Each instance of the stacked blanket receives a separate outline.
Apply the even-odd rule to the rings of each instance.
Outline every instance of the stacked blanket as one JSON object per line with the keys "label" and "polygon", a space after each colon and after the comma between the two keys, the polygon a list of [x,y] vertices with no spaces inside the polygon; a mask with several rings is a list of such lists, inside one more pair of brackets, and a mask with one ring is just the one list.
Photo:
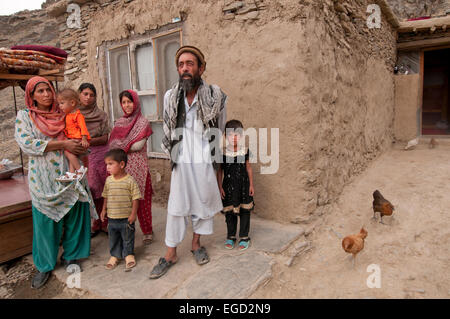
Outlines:
{"label": "stacked blanket", "polygon": [[48,70],[59,69],[63,69],[65,59],[60,57],[55,56],[48,53],[36,51],[28,50],[18,50],[0,49],[0,59],[2,67],[11,69],[20,70],[28,70],[31,72],[36,71],[40,69]]}
{"label": "stacked blanket", "polygon": [[[63,50],[52,46],[34,45],[21,45],[9,48],[0,48],[0,73],[8,73],[29,74],[31,75],[38,74],[40,70],[55,70],[64,71],[64,64],[68,54]],[[11,85],[17,84],[17,80],[8,80],[0,80],[0,90]]]}
{"label": "stacked blanket", "polygon": [[4,48],[0,49],[0,69],[14,71],[18,70],[23,71],[29,71],[29,73],[34,73],[40,69],[49,70],[60,69],[62,70],[68,54],[63,50],[55,47],[39,45],[22,45],[20,46],[14,46],[10,49]]}

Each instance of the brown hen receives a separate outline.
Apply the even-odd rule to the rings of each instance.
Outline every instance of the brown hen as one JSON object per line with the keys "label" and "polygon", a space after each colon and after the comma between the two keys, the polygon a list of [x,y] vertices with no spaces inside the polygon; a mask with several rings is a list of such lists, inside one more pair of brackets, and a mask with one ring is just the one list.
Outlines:
{"label": "brown hen", "polygon": [[350,253],[354,256],[353,257],[352,262],[354,268],[355,265],[355,260],[356,256],[364,247],[364,240],[367,236],[368,232],[363,228],[361,228],[360,233],[352,235],[346,236],[342,241],[342,246],[345,252]]}
{"label": "brown hen", "polygon": [[392,215],[394,210],[394,206],[387,200],[384,198],[378,190],[375,190],[373,194],[373,199],[374,197],[373,204],[373,208],[374,214],[373,219],[376,219],[376,212],[380,212],[380,223],[384,224],[383,220],[383,216],[390,216]]}

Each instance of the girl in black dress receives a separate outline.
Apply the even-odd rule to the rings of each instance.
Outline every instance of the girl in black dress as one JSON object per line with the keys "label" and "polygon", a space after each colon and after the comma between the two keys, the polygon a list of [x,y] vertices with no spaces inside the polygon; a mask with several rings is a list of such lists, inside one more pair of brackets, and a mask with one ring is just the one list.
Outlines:
{"label": "girl in black dress", "polygon": [[225,144],[223,154],[223,162],[217,172],[218,182],[224,208],[223,209],[226,218],[227,228],[227,239],[224,247],[228,249],[234,249],[236,238],[238,216],[240,217],[239,244],[239,250],[244,250],[248,248],[250,244],[250,238],[248,237],[250,225],[250,213],[254,207],[253,197],[254,193],[252,169],[249,162],[249,150],[244,146],[243,133],[243,126],[241,122],[237,120],[229,120],[225,126]]}

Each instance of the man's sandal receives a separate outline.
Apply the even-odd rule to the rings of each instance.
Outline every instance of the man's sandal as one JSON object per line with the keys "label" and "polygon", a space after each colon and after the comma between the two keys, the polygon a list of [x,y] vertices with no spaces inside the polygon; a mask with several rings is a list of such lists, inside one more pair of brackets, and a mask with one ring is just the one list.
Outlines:
{"label": "man's sandal", "polygon": [[177,261],[167,261],[164,257],[160,258],[158,263],[152,270],[149,277],[151,279],[156,279],[162,276],[167,272],[170,267],[174,265]]}
{"label": "man's sandal", "polygon": [[111,256],[108,262],[105,267],[107,270],[111,270],[115,268],[118,264],[119,263],[119,259],[113,256]]}
{"label": "man's sandal", "polygon": [[198,265],[202,265],[208,263],[210,260],[208,255],[206,251],[206,248],[202,246],[198,249],[194,251],[192,249],[191,251],[193,254]]}
{"label": "man's sandal", "polygon": [[134,255],[129,255],[125,257],[126,266],[125,271],[131,271],[131,267],[132,268],[136,266],[136,263]]}

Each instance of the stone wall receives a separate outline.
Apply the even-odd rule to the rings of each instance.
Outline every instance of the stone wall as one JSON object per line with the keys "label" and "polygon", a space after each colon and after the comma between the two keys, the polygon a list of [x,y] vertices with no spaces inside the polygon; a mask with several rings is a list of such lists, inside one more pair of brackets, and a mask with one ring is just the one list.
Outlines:
{"label": "stone wall", "polygon": [[399,20],[403,20],[425,16],[441,16],[445,15],[450,12],[450,1],[446,0],[386,0],[392,9],[397,16]]}
{"label": "stone wall", "polygon": [[[83,81],[93,82],[100,93],[98,99],[102,107],[110,108],[103,103],[106,92],[104,53],[98,50],[107,42],[113,42],[168,26],[178,17],[182,19],[183,43],[199,46],[205,54],[208,65],[204,77],[207,82],[219,84],[228,96],[228,119],[235,118],[242,120],[246,128],[280,128],[279,169],[277,174],[261,175],[261,162],[254,164],[255,194],[256,210],[261,216],[286,222],[304,222],[329,211],[330,204],[336,201],[344,186],[372,160],[389,147],[393,139],[394,99],[394,83],[392,71],[396,57],[395,32],[383,15],[381,29],[368,29],[366,24],[368,0],[305,0],[300,2],[296,0],[222,1],[170,0],[80,1],[82,24],[81,29],[69,29],[64,25],[68,15],[58,1],[46,7],[47,12],[56,16],[62,47],[70,52],[66,73],[67,83],[75,88]],[[156,202],[166,203],[170,178],[170,166],[167,160],[150,159],[150,163]]]}
{"label": "stone wall", "polygon": [[[0,16],[0,47],[4,47],[8,48],[14,45],[23,44],[40,44],[45,45],[60,46],[59,33],[59,25],[56,19],[48,16],[46,10],[36,10],[30,11],[26,10],[9,16]],[[13,131],[15,115],[13,93],[12,87],[8,87],[0,91],[0,149],[2,153],[0,158],[8,158],[20,163],[19,149],[13,138]],[[15,90],[18,109],[24,108],[24,91],[17,86]]]}

